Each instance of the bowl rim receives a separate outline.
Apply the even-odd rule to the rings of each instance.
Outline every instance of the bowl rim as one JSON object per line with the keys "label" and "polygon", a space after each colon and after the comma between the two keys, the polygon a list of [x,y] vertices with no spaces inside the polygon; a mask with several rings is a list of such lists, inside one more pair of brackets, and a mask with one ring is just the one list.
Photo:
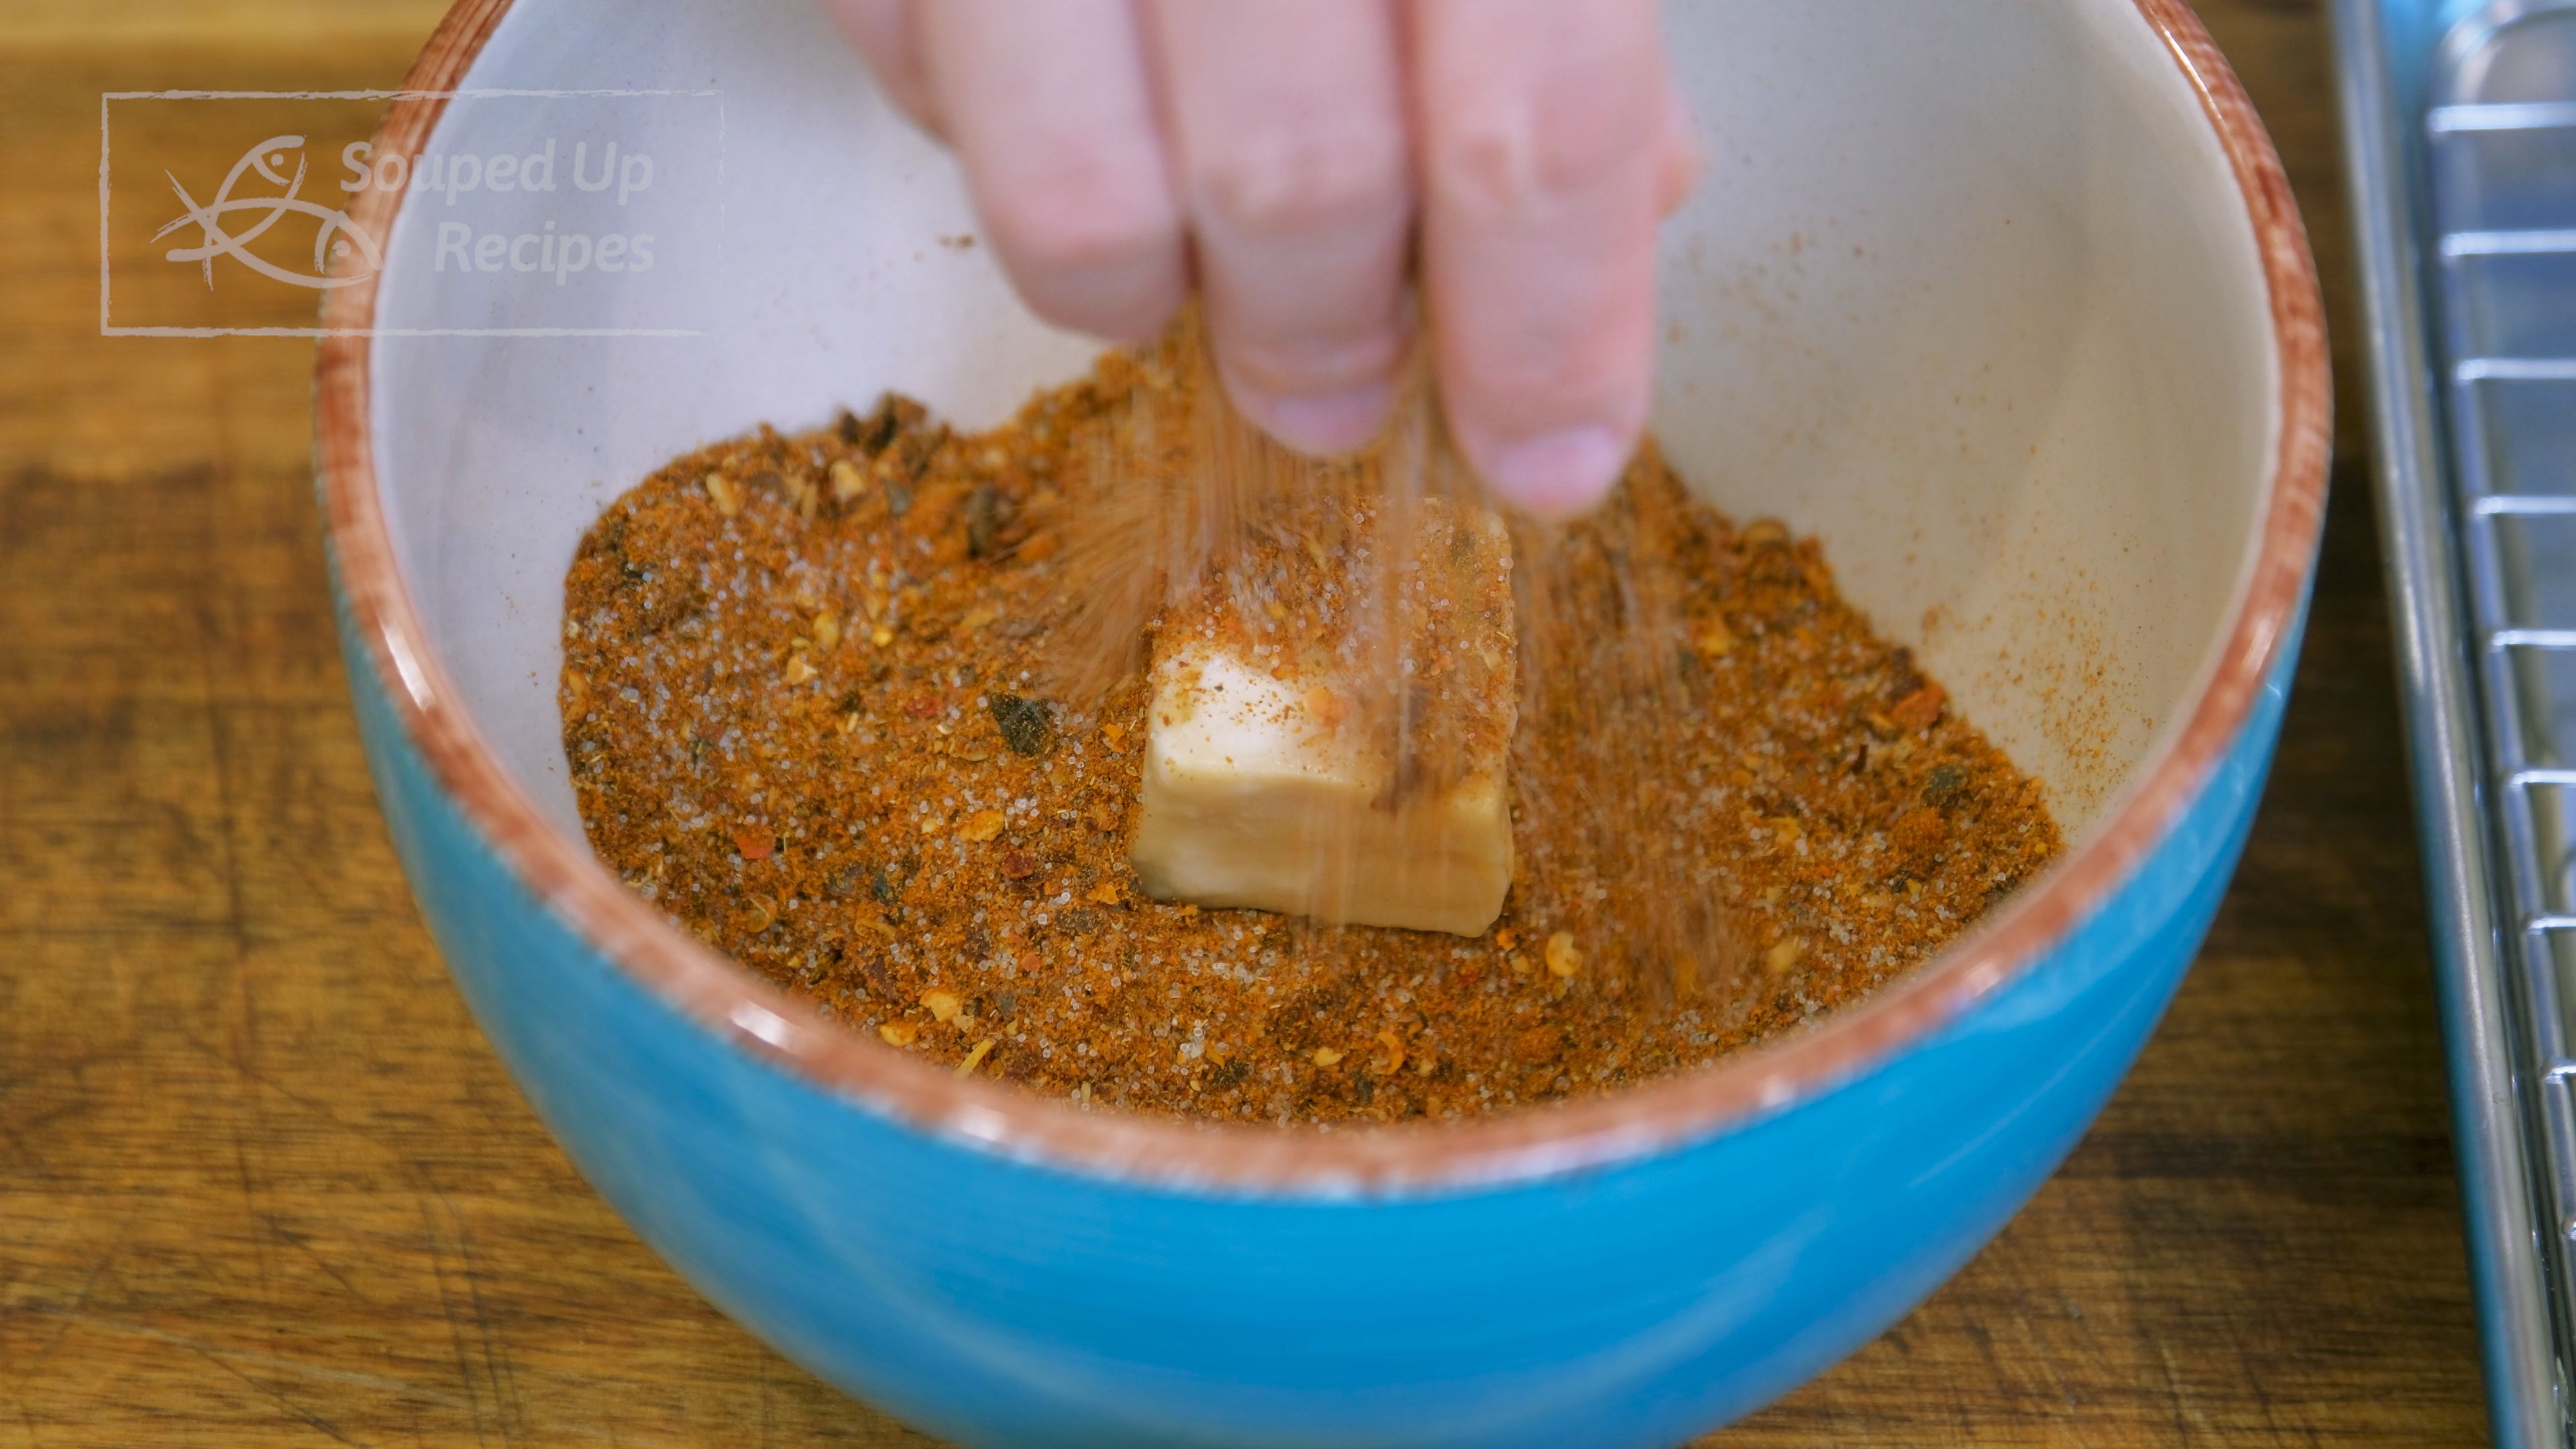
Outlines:
{"label": "bowl rim", "polygon": [[[1493,1188],[1648,1158],[1743,1126],[1881,1066],[2043,961],[2128,880],[2166,836],[2235,744],[2294,633],[2320,539],[2329,460],[2331,393],[2321,300],[2307,237],[2282,165],[2245,92],[2186,0],[2131,0],[2195,91],[2232,167],[2260,253],[2277,356],[2278,430],[2260,546],[2211,680],[2143,776],[2072,856],[1918,971],[1791,1040],[1617,1092],[1480,1118],[1335,1130],[1258,1124],[1207,1124],[1090,1109],[949,1069],[868,1040],[667,922],[576,841],[557,833],[503,769],[438,660],[396,560],[374,469],[370,377],[376,278],[327,293],[316,370],[317,452],[329,535],[348,612],[401,730],[444,790],[520,884],[608,962],[723,1041],[906,1127],[1005,1157],[1129,1183],[1287,1197],[1441,1193]],[[458,0],[427,43],[376,133],[378,150],[417,151],[514,0]],[[403,194],[369,189],[351,210],[371,235],[388,235]]]}

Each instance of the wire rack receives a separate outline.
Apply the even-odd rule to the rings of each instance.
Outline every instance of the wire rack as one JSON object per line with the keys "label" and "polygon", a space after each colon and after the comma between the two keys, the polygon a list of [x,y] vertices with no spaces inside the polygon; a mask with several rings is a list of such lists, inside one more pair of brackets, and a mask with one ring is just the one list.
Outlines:
{"label": "wire rack", "polygon": [[2524,1150],[2544,1226],[2542,1251],[2557,1338],[2559,1428],[2565,1431],[2567,1344],[2576,1343],[2576,964],[2576,602],[2576,0],[2504,0],[2450,27],[2427,74],[2423,140],[2431,229],[2432,301],[2442,349],[2459,553],[2488,766],[2484,792],[2498,873],[2500,955],[2508,968],[2507,1020],[2526,1103]]}

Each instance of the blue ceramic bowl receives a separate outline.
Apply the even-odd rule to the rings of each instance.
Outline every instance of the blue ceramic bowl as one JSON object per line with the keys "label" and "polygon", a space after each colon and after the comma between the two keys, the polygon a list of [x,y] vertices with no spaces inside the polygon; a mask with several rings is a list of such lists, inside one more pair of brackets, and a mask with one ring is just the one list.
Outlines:
{"label": "blue ceramic bowl", "polygon": [[770,417],[795,426],[896,385],[973,424],[1081,365],[1087,349],[1026,319],[988,262],[947,163],[892,117],[817,18],[792,5],[465,0],[390,113],[352,214],[389,248],[384,273],[331,295],[319,379],[322,467],[348,668],[390,830],[454,976],[506,1064],[592,1184],[711,1300],[816,1373],[935,1433],[974,1444],[1657,1445],[1766,1403],[1883,1330],[1977,1251],[2069,1151],[2138,1052],[2204,935],[2254,813],[2290,678],[2324,489],[2328,391],[2315,282],[2281,170],[2233,80],[2180,0],[1952,0],[1928,26],[1867,0],[1675,5],[1669,23],[1712,165],[1668,240],[1659,431],[1680,468],[1722,506],[1821,533],[1850,594],[1951,684],[1959,708],[2044,779],[2074,843],[2061,864],[1912,976],[1784,1044],[1629,1092],[1484,1121],[1338,1132],[1153,1123],[1025,1095],[856,1038],[673,928],[591,859],[576,827],[555,712],[560,578],[578,532],[616,490],[675,453]]}

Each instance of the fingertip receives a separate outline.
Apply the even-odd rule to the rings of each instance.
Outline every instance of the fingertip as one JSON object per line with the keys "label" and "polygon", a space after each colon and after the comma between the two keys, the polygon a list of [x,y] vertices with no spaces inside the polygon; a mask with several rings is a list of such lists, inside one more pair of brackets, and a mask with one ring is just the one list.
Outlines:
{"label": "fingertip", "polygon": [[1307,456],[1328,457],[1356,452],[1376,439],[1392,406],[1395,392],[1390,382],[1372,382],[1330,394],[1307,396],[1277,395],[1249,385],[1229,374],[1226,387],[1236,406],[1261,431],[1291,449]]}
{"label": "fingertip", "polygon": [[1161,334],[1187,301],[1186,279],[1180,259],[1147,251],[1140,255],[1071,263],[1056,257],[1033,257],[1029,250],[997,239],[994,247],[1021,300],[1033,315],[1052,327],[1087,335],[1121,347],[1146,344]]}
{"label": "fingertip", "polygon": [[1007,148],[968,145],[969,186],[997,257],[1032,311],[1051,324],[1123,343],[1142,342],[1159,333],[1188,298],[1189,272],[1184,226],[1149,138],[1110,133],[1060,136]]}
{"label": "fingertip", "polygon": [[823,7],[878,81],[878,86],[894,107],[933,139],[946,140],[920,54],[918,33],[907,0],[823,0]]}
{"label": "fingertip", "polygon": [[1544,521],[1561,521],[1588,511],[1607,496],[1625,468],[1636,440],[1605,425],[1582,424],[1523,438],[1486,437],[1469,432],[1460,439],[1469,461],[1483,480],[1504,501]]}
{"label": "fingertip", "polygon": [[1676,84],[1668,80],[1659,140],[1658,216],[1668,217],[1681,208],[1696,187],[1706,166],[1706,155],[1691,114]]}

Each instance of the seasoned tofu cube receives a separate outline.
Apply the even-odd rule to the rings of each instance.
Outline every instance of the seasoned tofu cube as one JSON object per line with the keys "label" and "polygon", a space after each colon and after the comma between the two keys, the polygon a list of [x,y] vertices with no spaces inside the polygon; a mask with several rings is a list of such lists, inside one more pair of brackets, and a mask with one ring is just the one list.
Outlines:
{"label": "seasoned tofu cube", "polygon": [[[1481,935],[1501,912],[1514,867],[1508,760],[1518,697],[1507,538],[1498,519],[1460,504],[1423,503],[1410,523],[1414,545],[1400,557],[1377,632],[1349,580],[1307,598],[1340,598],[1343,608],[1319,628],[1306,619],[1246,628],[1233,597],[1166,623],[1156,642],[1141,808],[1129,855],[1145,892],[1159,899],[1298,914],[1332,922]],[[1328,556],[1297,567],[1332,576],[1342,560]]]}

